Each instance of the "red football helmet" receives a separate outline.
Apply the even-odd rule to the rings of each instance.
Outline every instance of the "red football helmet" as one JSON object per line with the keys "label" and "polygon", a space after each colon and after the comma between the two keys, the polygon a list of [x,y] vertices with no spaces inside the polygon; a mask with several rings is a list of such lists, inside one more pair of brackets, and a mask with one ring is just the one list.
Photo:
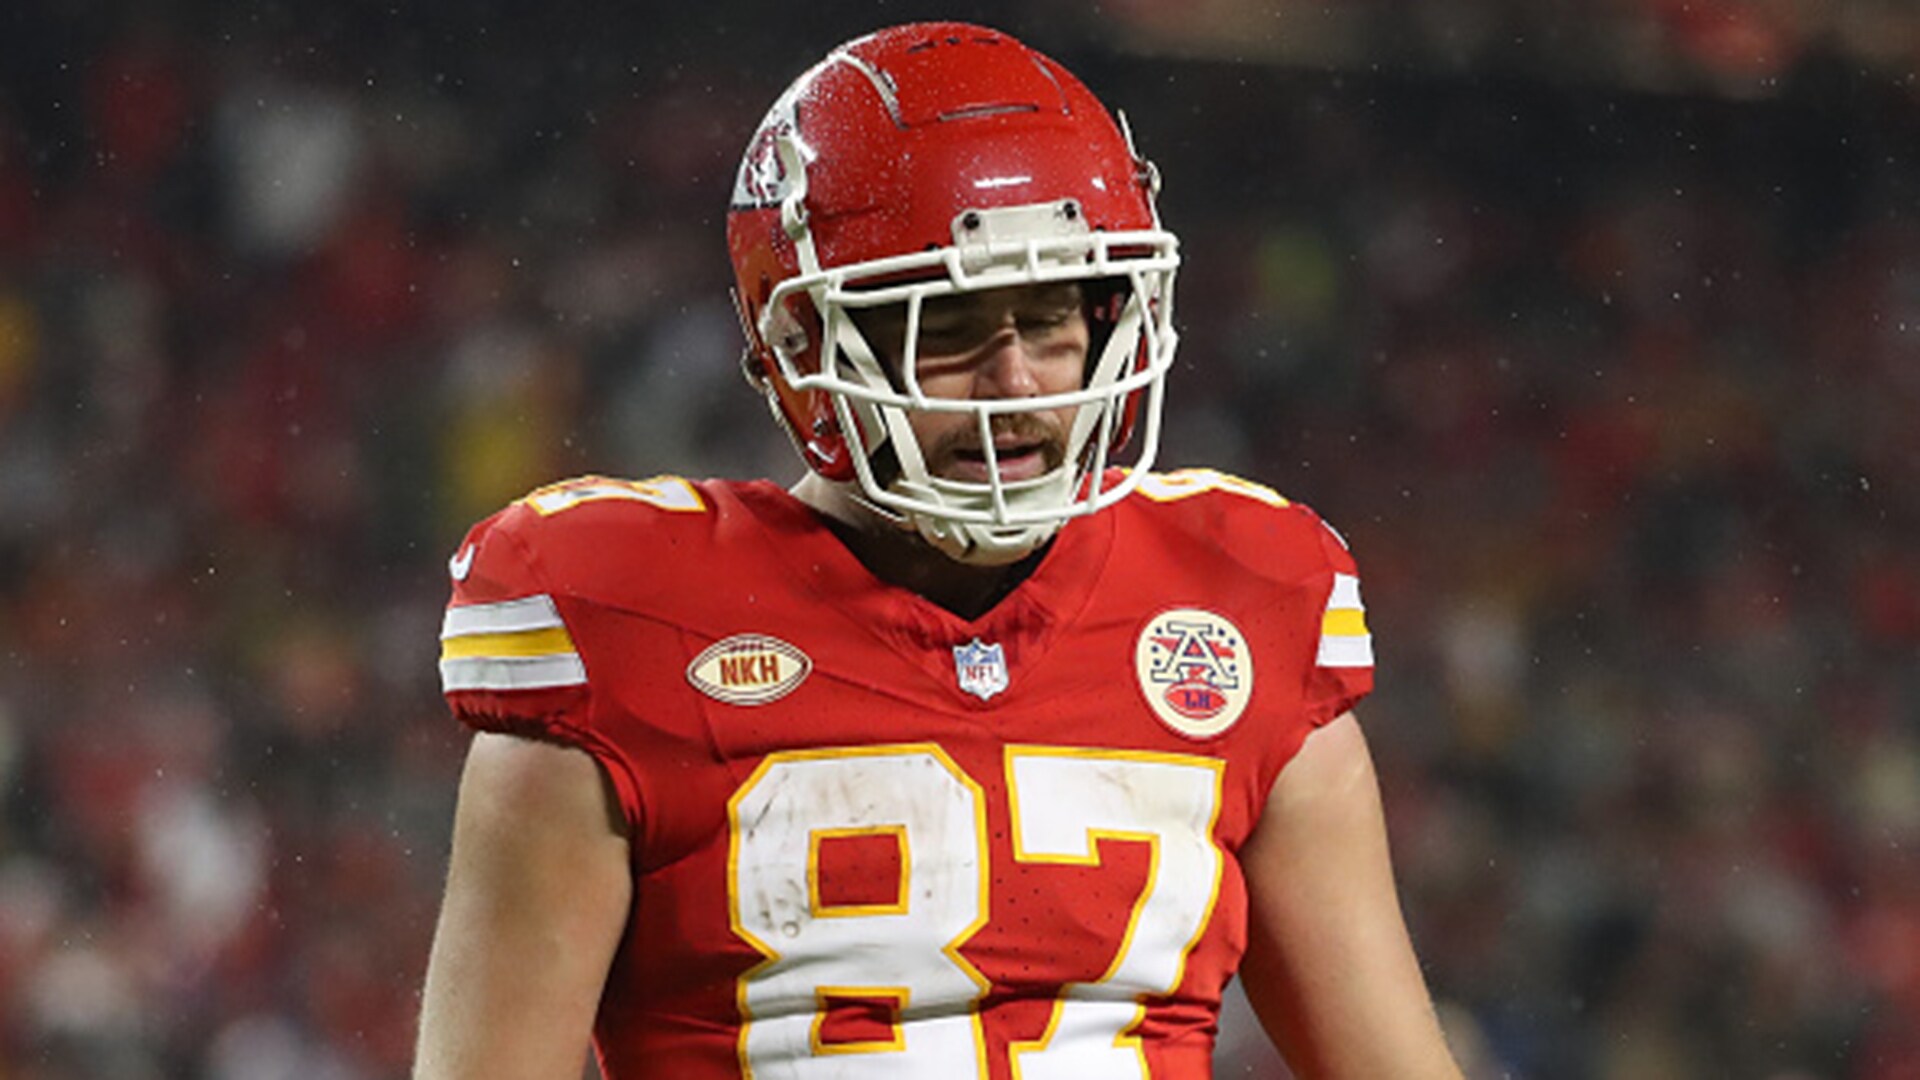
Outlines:
{"label": "red football helmet", "polygon": [[[742,159],[729,215],[728,236],[748,349],[742,361],[811,468],[830,480],[857,484],[857,496],[876,511],[911,525],[953,558],[982,563],[1008,562],[1034,549],[1069,519],[1110,505],[1132,491],[1157,449],[1162,390],[1177,340],[1171,321],[1177,241],[1161,227],[1154,204],[1158,175],[1099,102],[1069,71],[1003,33],[958,22],[897,26],[843,45],[793,83],[769,110]],[[941,399],[924,395],[915,376],[915,331],[924,301],[945,294],[1059,280],[1084,282],[1093,342],[1083,387],[1071,393],[1002,400]],[[1074,408],[1065,461],[1037,478],[1001,480],[990,423],[997,414]],[[970,483],[931,475],[908,421],[915,410],[971,413],[980,426],[990,480]],[[892,371],[855,323],[854,313],[886,305],[905,305],[904,357]],[[1136,423],[1143,434],[1125,481],[1103,487],[1102,475]]]}

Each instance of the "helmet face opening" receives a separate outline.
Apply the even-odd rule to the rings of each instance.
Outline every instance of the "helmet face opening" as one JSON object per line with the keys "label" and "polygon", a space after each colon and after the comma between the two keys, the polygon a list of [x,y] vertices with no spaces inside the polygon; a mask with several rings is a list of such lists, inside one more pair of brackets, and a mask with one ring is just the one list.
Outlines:
{"label": "helmet face opening", "polygon": [[[1171,321],[1177,242],[1159,224],[1152,200],[1155,174],[1101,105],[1065,70],[1002,34],[956,24],[898,27],[842,47],[788,88],[769,113],[743,161],[728,224],[743,317],[759,382],[811,469],[853,485],[856,497],[880,514],[908,524],[953,558],[985,564],[1015,560],[1042,543],[1067,520],[1108,506],[1129,492],[1157,450],[1162,387],[1178,340]],[[969,300],[1006,289],[1028,304],[1073,304],[1088,333],[1077,383],[1022,396],[940,396],[921,387],[921,358],[960,351],[985,328],[968,325]],[[965,415],[961,439],[979,460],[958,471],[931,460],[914,427],[931,414]],[[994,436],[1051,426],[1045,469],[1005,467]],[[1130,463],[1113,459],[1137,426],[1140,438]],[[1131,464],[1127,477],[1106,487],[1108,467]]]}

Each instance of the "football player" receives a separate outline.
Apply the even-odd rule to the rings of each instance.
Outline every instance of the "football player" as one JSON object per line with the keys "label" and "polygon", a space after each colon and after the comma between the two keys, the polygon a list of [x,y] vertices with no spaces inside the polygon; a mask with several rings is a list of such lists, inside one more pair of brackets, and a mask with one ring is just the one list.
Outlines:
{"label": "football player", "polygon": [[1222,992],[1236,972],[1292,1068],[1309,1077],[1456,1077],[1396,903],[1375,776],[1351,707],[1372,687],[1372,656],[1355,566],[1341,539],[1310,510],[1259,485],[1207,470],[1152,471],[1165,381],[1177,344],[1171,308],[1178,247],[1154,210],[1159,175],[1088,89],[1052,60],[991,29],[945,22],[894,27],[839,47],[775,101],[741,161],[727,226],[750,377],[808,466],[798,484],[589,477],[538,490],[475,527],[454,554],[440,674],[454,714],[476,731],[461,785],[447,890],[424,993],[416,1076],[577,1078],[590,1042],[608,1078],[1163,1078],[1208,1078]]}

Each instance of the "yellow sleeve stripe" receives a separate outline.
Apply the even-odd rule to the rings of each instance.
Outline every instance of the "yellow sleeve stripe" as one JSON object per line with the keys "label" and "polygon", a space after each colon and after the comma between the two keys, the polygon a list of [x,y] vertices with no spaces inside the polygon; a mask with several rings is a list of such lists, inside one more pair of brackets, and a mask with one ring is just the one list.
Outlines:
{"label": "yellow sleeve stripe", "polygon": [[514,658],[572,654],[576,647],[564,626],[502,633],[480,633],[443,639],[441,659],[446,660],[480,657]]}
{"label": "yellow sleeve stripe", "polygon": [[1334,668],[1364,668],[1373,666],[1372,640],[1365,619],[1358,578],[1354,575],[1336,572],[1324,612],[1317,661],[1320,666]]}
{"label": "yellow sleeve stripe", "polygon": [[1329,637],[1357,637],[1369,635],[1363,611],[1356,609],[1338,609],[1327,611],[1324,616],[1322,634]]}
{"label": "yellow sleeve stripe", "polygon": [[442,651],[439,667],[445,692],[530,690],[585,685],[587,681],[584,665],[551,597],[544,593],[506,601],[455,605],[448,609],[442,629]]}

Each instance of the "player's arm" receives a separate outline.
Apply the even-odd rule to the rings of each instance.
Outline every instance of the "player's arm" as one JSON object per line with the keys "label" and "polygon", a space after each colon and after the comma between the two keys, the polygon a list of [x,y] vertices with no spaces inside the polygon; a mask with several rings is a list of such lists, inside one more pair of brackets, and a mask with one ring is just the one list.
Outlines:
{"label": "player's arm", "polygon": [[1461,1074],[1448,1052],[1406,930],[1394,883],[1377,780],[1361,728],[1350,712],[1311,734],[1275,782],[1260,822],[1240,856],[1250,896],[1250,941],[1241,974],[1247,993],[1269,1034],[1297,1074],[1308,1080],[1393,1077],[1403,1080],[1458,1080]]}
{"label": "player's arm", "polygon": [[480,733],[473,740],[460,787],[447,887],[426,978],[414,1076],[418,1080],[450,1080],[483,1076],[505,1080],[579,1080],[602,987],[626,923],[632,887],[624,825],[615,796],[596,762],[580,750],[507,735]]}

